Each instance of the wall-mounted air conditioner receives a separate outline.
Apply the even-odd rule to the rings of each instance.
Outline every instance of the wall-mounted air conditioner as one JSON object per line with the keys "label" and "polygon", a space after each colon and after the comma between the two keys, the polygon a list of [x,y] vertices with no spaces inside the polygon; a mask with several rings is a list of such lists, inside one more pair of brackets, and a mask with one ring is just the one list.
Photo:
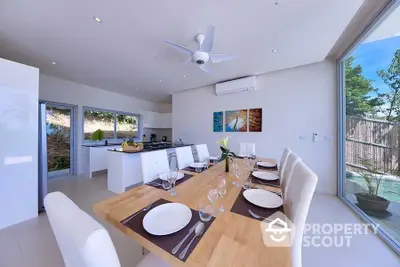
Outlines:
{"label": "wall-mounted air conditioner", "polygon": [[241,92],[245,91],[256,90],[256,76],[252,76],[244,78],[243,78],[230,81],[216,84],[215,88],[215,92],[217,96],[227,94]]}

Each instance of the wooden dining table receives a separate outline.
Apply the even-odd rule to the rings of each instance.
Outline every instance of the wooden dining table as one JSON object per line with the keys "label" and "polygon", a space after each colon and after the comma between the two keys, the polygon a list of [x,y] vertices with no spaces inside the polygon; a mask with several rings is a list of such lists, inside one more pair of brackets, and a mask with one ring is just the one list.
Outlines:
{"label": "wooden dining table", "polygon": [[[173,196],[167,191],[146,185],[142,185],[120,194],[96,203],[93,207],[94,212],[97,216],[106,220],[152,253],[174,266],[212,267],[233,266],[264,267],[287,267],[292,266],[290,247],[269,247],[264,244],[260,225],[260,221],[234,213],[230,211],[241,189],[232,184],[232,181],[238,181],[231,172],[225,173],[225,162],[221,162],[200,173],[190,173],[196,176],[175,187],[177,195]],[[121,221],[129,216],[161,198],[174,202],[183,204],[197,211],[199,201],[206,198],[209,190],[217,187],[219,181],[223,176],[227,181],[227,192],[223,199],[219,199],[214,205],[218,208],[222,203],[227,210],[224,212],[216,212],[214,221],[193,251],[185,262],[180,260],[122,224]],[[234,159],[238,166],[245,172],[243,177],[249,177],[250,171],[242,159]],[[281,190],[275,187],[261,186],[265,189],[278,192]],[[276,161],[269,159],[263,159],[274,163]]]}

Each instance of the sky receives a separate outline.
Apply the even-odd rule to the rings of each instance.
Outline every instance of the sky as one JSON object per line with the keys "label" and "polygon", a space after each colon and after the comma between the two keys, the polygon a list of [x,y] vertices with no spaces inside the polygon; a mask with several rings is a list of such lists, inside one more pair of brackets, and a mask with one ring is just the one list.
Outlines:
{"label": "sky", "polygon": [[382,80],[377,74],[377,71],[383,69],[387,69],[391,63],[393,56],[397,49],[400,49],[400,36],[396,36],[390,38],[379,40],[372,42],[362,43],[352,54],[355,58],[354,64],[356,65],[361,64],[363,71],[363,76],[368,79],[374,81],[374,86],[379,89],[380,93],[389,91],[389,88]]}

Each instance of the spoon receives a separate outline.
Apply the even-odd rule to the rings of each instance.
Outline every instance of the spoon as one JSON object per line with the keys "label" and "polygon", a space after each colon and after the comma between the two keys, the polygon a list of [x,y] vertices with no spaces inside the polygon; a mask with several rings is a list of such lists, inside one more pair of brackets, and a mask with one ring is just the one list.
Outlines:
{"label": "spoon", "polygon": [[179,259],[184,259],[191,245],[195,239],[197,237],[203,234],[204,232],[205,225],[202,222],[198,224],[195,229],[195,235],[191,240],[189,243],[179,255]]}

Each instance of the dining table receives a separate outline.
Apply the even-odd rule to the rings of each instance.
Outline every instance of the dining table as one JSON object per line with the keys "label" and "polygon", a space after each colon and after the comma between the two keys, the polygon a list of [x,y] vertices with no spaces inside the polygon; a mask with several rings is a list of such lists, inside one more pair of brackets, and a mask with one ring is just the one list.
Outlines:
{"label": "dining table", "polygon": [[[194,176],[175,187],[176,195],[172,195],[167,191],[144,184],[94,204],[93,208],[95,215],[110,223],[152,253],[173,266],[214,267],[231,266],[266,267],[287,267],[292,266],[290,247],[271,247],[264,244],[263,240],[261,222],[248,216],[243,216],[230,211],[239,195],[243,190],[232,183],[239,180],[230,172],[225,172],[225,162],[221,161],[201,173],[181,171]],[[185,261],[180,260],[164,249],[124,225],[121,221],[150,204],[162,199],[175,203],[181,203],[192,209],[197,211],[199,201],[206,199],[209,190],[216,188],[221,178],[226,178],[226,195],[215,202],[215,218],[213,222]],[[244,173],[243,177],[247,177],[251,174],[251,170],[242,159],[233,159],[238,167],[242,169]],[[266,190],[277,192],[281,191],[280,187],[256,184],[251,185]],[[269,162],[276,164],[274,159],[256,159]],[[222,212],[218,208],[221,204],[225,207],[226,211]]]}

